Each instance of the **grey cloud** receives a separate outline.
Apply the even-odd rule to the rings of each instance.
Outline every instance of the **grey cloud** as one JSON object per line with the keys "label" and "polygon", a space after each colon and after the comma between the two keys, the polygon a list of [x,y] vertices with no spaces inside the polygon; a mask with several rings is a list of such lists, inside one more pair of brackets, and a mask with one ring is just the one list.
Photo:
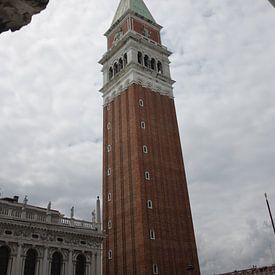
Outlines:
{"label": "grey cloud", "polygon": [[[275,113],[274,42],[274,10],[267,1],[170,0],[147,0],[146,3],[159,23],[164,26],[163,43],[175,53],[171,56],[172,77],[176,80],[175,89],[176,104],[191,200],[202,274],[210,274],[244,268],[254,264],[263,265],[273,263],[275,251],[272,233],[263,195],[268,191],[272,207],[275,211],[274,165],[275,161],[274,126]],[[51,1],[47,9],[33,20],[31,24],[16,33],[3,33],[0,39],[0,186],[5,195],[29,195],[30,203],[46,206],[50,199],[53,206],[69,216],[70,206],[75,205],[77,217],[89,219],[97,195],[101,193],[102,157],[102,102],[99,90],[102,82],[101,67],[97,62],[106,50],[106,40],[103,34],[111,23],[118,1],[96,1],[84,0],[79,3],[71,0],[65,1]]]}

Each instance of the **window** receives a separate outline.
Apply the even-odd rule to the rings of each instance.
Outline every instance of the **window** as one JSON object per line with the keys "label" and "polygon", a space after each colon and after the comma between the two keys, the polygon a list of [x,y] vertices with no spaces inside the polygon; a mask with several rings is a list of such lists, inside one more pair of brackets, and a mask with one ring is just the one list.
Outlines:
{"label": "window", "polygon": [[111,168],[108,168],[107,173],[108,176],[112,175],[111,174]]}
{"label": "window", "polygon": [[128,57],[126,52],[123,57],[124,65],[125,67],[128,63]]}
{"label": "window", "polygon": [[110,67],[109,72],[109,79],[110,81],[113,77],[113,69],[114,68]]}
{"label": "window", "polygon": [[151,200],[148,200],[147,202],[147,206],[150,210],[151,209],[153,208],[153,204]]}
{"label": "window", "polygon": [[146,180],[150,180],[150,174],[147,170],[145,173],[145,178]]}
{"label": "window", "polygon": [[112,221],[110,219],[108,222],[108,229],[111,229],[112,227]]}
{"label": "window", "polygon": [[139,104],[142,108],[144,105],[144,103],[142,99],[139,99]]}
{"label": "window", "polygon": [[154,58],[152,58],[151,61],[151,68],[152,70],[156,70],[156,62]]}
{"label": "window", "polygon": [[141,121],[141,128],[144,129],[146,128],[146,125],[144,121]]}
{"label": "window", "polygon": [[150,238],[151,240],[155,240],[155,234],[154,230],[150,230]]}
{"label": "window", "polygon": [[157,264],[153,264],[153,274],[159,274],[158,267],[158,265]]}
{"label": "window", "polygon": [[123,61],[121,57],[119,60],[119,70],[120,72],[123,68]]}
{"label": "window", "polygon": [[108,255],[108,259],[111,260],[112,258],[112,250],[109,250]]}
{"label": "window", "polygon": [[76,264],[75,275],[85,275],[86,273],[86,258],[83,254],[79,254],[76,259]]}
{"label": "window", "polygon": [[6,275],[7,273],[8,266],[10,255],[10,251],[8,247],[4,246],[0,247],[0,274]]}
{"label": "window", "polygon": [[112,194],[110,192],[108,195],[108,201],[111,201],[112,199]]}
{"label": "window", "polygon": [[138,63],[142,65],[142,53],[140,52],[138,52]]}
{"label": "window", "polygon": [[61,275],[61,270],[63,259],[63,257],[61,253],[59,252],[55,252],[52,257],[51,268],[51,275]]}
{"label": "window", "polygon": [[143,145],[143,153],[147,154],[148,152],[148,147],[145,145]]}
{"label": "window", "polygon": [[111,152],[111,145],[109,145],[111,144],[107,145],[107,151],[108,153]]}
{"label": "window", "polygon": [[37,252],[33,249],[29,249],[27,252],[25,260],[24,275],[35,275],[35,271],[37,256]]}
{"label": "window", "polygon": [[114,65],[114,77],[119,71],[118,64],[117,61]]}
{"label": "window", "polygon": [[109,121],[107,124],[107,130],[110,130],[111,126],[111,123]]}
{"label": "window", "polygon": [[149,59],[148,55],[145,55],[144,58],[144,65],[145,67],[149,67]]}
{"label": "window", "polygon": [[159,61],[157,64],[157,72],[160,74],[164,73],[163,72],[162,63]]}

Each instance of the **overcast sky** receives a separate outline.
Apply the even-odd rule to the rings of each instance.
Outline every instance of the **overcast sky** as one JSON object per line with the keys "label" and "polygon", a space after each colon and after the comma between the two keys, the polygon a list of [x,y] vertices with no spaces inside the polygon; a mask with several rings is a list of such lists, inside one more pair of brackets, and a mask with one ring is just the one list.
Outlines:
{"label": "overcast sky", "polygon": [[[170,58],[173,79],[177,81],[174,87],[177,111],[185,162],[202,274],[210,274],[244,268],[254,265],[265,265],[275,263],[275,242],[264,198],[264,192],[268,193],[272,209],[275,212],[275,10],[267,0],[147,0],[146,3],[158,23],[165,27],[162,32],[163,43],[174,53]],[[70,207],[74,205],[77,217],[88,219],[95,204],[96,196],[101,194],[102,154],[102,100],[99,91],[102,84],[101,66],[97,63],[106,50],[106,39],[103,35],[110,25],[119,0],[51,0],[47,9],[39,15],[34,16],[31,24],[15,33],[8,32],[0,35],[0,185],[3,196],[28,195],[30,203],[45,206],[51,200],[53,207],[68,215]]]}

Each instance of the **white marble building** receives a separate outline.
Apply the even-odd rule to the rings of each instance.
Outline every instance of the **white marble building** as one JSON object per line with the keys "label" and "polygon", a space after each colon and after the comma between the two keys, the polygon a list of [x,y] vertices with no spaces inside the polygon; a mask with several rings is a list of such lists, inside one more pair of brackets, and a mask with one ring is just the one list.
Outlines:
{"label": "white marble building", "polygon": [[67,218],[58,211],[51,209],[51,202],[46,209],[29,205],[26,197],[23,203],[18,202],[18,196],[12,198],[0,198],[0,275],[101,275],[101,258],[102,250],[101,246],[104,236],[101,230],[100,209],[100,202],[98,197],[97,204],[97,220],[95,210],[91,222],[74,219],[74,209],[71,210],[71,217]]}

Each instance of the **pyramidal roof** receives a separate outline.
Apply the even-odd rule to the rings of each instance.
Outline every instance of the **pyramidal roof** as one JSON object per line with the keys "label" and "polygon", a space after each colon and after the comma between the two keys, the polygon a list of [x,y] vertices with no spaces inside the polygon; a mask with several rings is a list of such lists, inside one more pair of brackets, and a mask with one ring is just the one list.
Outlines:
{"label": "pyramidal roof", "polygon": [[149,10],[143,1],[144,0],[121,0],[115,15],[113,20],[112,23],[113,24],[117,22],[126,12],[130,11],[135,13],[151,21],[152,22],[156,23],[154,19]]}

